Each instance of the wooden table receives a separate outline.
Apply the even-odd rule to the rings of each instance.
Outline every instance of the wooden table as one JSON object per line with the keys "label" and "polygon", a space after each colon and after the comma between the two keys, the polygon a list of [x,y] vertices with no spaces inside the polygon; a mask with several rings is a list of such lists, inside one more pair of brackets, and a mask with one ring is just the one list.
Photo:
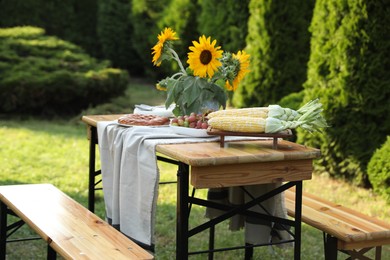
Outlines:
{"label": "wooden table", "polygon": [[[156,151],[163,155],[169,157],[161,160],[174,162],[178,164],[177,183],[177,224],[176,247],[176,259],[186,259],[188,255],[188,238],[221,222],[238,213],[252,215],[257,215],[247,209],[261,202],[295,185],[296,191],[295,220],[282,219],[269,217],[275,222],[294,227],[294,253],[295,259],[300,259],[301,231],[301,217],[302,181],[311,179],[312,171],[312,160],[320,156],[319,150],[287,141],[279,141],[277,150],[272,149],[273,140],[258,140],[256,141],[243,141],[225,142],[225,147],[220,147],[218,142],[157,145]],[[194,204],[205,206],[216,206],[205,201],[188,195],[189,183],[195,188],[207,188],[241,186],[277,182],[285,182],[282,186],[251,201],[238,207],[226,206],[218,206],[227,212],[223,215],[211,220],[198,227],[188,230],[189,205]],[[108,116],[83,116],[82,120],[88,125],[88,135],[90,139],[90,166],[89,177],[90,181],[89,192],[89,208],[93,211],[95,179],[96,174],[95,167],[95,146],[97,142],[96,126],[98,121],[105,120],[114,120],[121,115],[112,115]]]}

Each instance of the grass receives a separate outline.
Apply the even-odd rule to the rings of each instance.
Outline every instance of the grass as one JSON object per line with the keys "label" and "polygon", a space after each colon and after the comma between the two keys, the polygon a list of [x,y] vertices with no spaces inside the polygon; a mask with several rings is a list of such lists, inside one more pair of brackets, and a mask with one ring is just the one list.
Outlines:
{"label": "grass", "polygon": [[[0,164],[3,168],[0,172],[0,184],[5,185],[21,183],[51,183],[87,207],[88,148],[89,149],[85,125],[81,123],[79,116],[70,120],[56,120],[52,121],[32,119],[23,120],[4,118],[0,120]],[[304,181],[304,190],[321,196],[327,199],[362,212],[390,222],[390,206],[385,201],[368,190],[355,187],[341,181],[331,179],[324,173],[316,173],[311,181]],[[175,259],[175,221],[176,186],[169,185],[160,185],[156,221],[156,259]],[[107,108],[112,109],[116,106],[123,108],[110,112],[115,113],[131,112],[134,103],[145,103],[155,105],[162,103],[164,93],[156,93],[154,89],[143,84],[134,84],[129,89],[130,97],[123,97],[112,102],[113,104],[103,106],[85,111],[84,114],[100,114],[105,113]],[[46,254],[46,245],[42,240],[19,243],[12,243],[7,245],[8,259],[44,259]],[[324,259],[322,236],[321,232],[303,224],[302,237],[302,259]],[[237,245],[243,242],[243,231],[230,232],[227,223],[217,225],[217,237],[216,246]],[[265,247],[255,249],[254,259],[293,259],[292,248]],[[176,167],[159,161],[162,181],[175,179]],[[202,233],[190,239],[190,250],[207,248],[207,234]],[[195,225],[204,221],[204,210],[199,207],[192,207],[190,224]],[[232,252],[216,253],[215,259],[243,259],[243,251]],[[96,213],[104,219],[104,205],[102,193],[98,192],[96,207]],[[383,259],[390,259],[390,249],[387,245],[383,250]],[[25,227],[18,233],[22,235],[33,235],[29,228]],[[197,195],[204,197],[206,190],[198,190]],[[204,254],[190,259],[207,259]],[[121,103],[128,107],[119,106]]]}

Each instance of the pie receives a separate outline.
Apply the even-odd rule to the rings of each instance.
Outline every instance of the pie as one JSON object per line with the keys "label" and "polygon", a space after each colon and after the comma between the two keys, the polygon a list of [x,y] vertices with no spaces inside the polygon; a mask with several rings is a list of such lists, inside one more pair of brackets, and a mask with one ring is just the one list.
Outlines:
{"label": "pie", "polygon": [[137,114],[126,114],[118,119],[118,123],[121,124],[127,125],[144,126],[153,126],[164,125],[168,125],[170,121],[168,117],[164,117],[155,115]]}

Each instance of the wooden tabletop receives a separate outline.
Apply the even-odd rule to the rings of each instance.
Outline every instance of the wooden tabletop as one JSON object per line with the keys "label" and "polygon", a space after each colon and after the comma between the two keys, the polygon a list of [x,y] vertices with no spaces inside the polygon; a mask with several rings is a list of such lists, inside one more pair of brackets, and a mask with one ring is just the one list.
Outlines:
{"label": "wooden tabletop", "polygon": [[113,121],[124,115],[125,114],[112,114],[110,115],[90,115],[82,116],[82,121],[86,123],[86,124],[90,126],[97,127],[97,122],[102,121]]}
{"label": "wooden tabletop", "polygon": [[227,187],[271,183],[278,182],[310,180],[312,175],[312,160],[321,156],[318,149],[308,147],[287,141],[279,141],[278,149],[272,149],[272,140],[261,140],[259,141],[239,141],[225,142],[225,146],[221,148],[218,142],[156,145],[156,150],[160,153],[187,164],[191,166],[191,185],[197,188],[208,188]]}
{"label": "wooden tabletop", "polygon": [[220,147],[218,142],[193,143],[181,144],[170,144],[158,145],[156,148],[157,151],[172,158],[192,166],[205,166],[229,164],[237,164],[258,162],[290,160],[311,159],[318,158],[321,152],[317,149],[308,147],[284,140],[279,140],[278,149],[272,149],[272,140],[261,140],[255,141],[236,141],[226,142],[224,147]]}

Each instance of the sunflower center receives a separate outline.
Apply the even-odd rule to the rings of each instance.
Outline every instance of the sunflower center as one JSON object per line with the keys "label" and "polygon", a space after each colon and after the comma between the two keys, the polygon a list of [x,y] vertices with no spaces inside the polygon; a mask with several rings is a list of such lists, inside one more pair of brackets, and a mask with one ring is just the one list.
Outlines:
{"label": "sunflower center", "polygon": [[210,51],[208,50],[203,50],[200,55],[200,60],[203,65],[206,65],[210,63],[212,59],[212,55]]}

